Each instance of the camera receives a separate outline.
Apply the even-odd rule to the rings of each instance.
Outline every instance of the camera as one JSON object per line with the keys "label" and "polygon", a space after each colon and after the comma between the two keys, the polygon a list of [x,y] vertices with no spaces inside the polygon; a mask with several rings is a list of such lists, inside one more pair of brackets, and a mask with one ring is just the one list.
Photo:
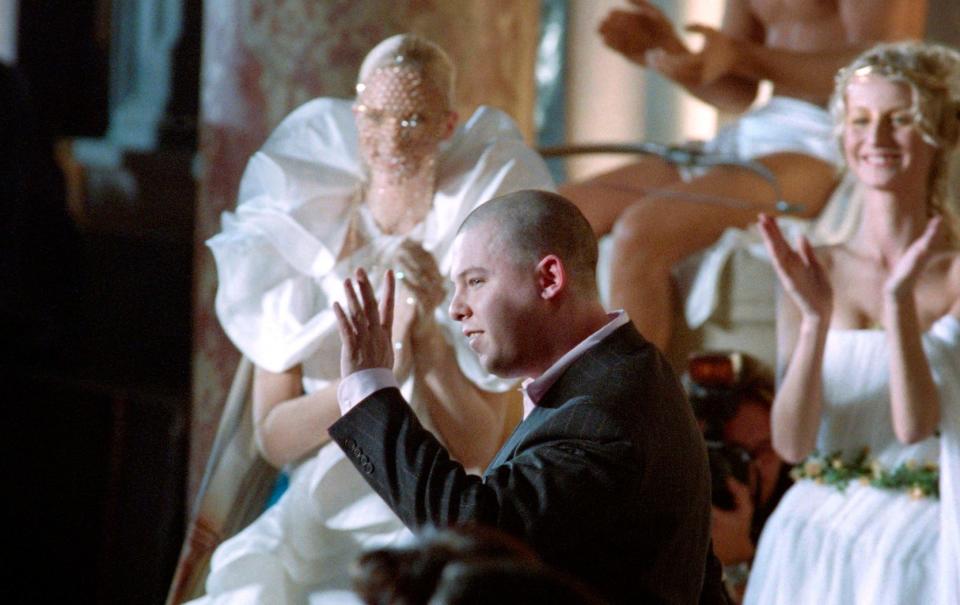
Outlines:
{"label": "camera", "polygon": [[731,477],[749,486],[751,454],[735,443],[729,443],[724,438],[724,426],[737,415],[741,403],[748,399],[768,403],[772,398],[769,382],[758,371],[754,362],[740,352],[706,352],[692,355],[688,360],[687,371],[682,378],[696,418],[701,424],[706,445],[711,476],[711,496],[713,505],[720,509],[731,510],[735,508],[735,501],[726,483],[727,477]]}

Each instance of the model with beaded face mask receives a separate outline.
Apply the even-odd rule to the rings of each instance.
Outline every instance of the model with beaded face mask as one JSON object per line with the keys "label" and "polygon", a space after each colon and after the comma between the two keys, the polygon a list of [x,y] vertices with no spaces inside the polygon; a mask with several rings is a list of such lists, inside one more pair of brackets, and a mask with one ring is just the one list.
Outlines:
{"label": "model with beaded face mask", "polygon": [[410,36],[390,38],[371,51],[361,67],[354,110],[359,136],[360,150],[370,178],[365,195],[367,203],[384,229],[389,232],[404,232],[422,220],[430,209],[435,184],[437,155],[440,143],[452,134],[457,118],[452,106],[454,72],[448,57],[432,44],[419,38]]}
{"label": "model with beaded face mask", "polygon": [[481,367],[445,311],[450,246],[460,222],[474,207],[496,195],[527,188],[552,188],[544,162],[526,146],[509,116],[483,106],[460,128],[453,108],[454,70],[450,59],[436,44],[407,33],[383,40],[362,61],[354,100],[314,99],[289,115],[251,159],[241,182],[237,212],[224,214],[224,231],[207,242],[217,261],[219,284],[216,303],[218,318],[234,344],[254,362],[253,415],[258,450],[269,462],[290,472],[289,490],[253,524],[216,549],[207,586],[209,600],[246,593],[263,602],[355,602],[349,588],[348,565],[364,547],[383,546],[406,536],[408,531],[359,475],[339,447],[328,442],[326,427],[341,416],[337,402],[340,344],[331,304],[343,298],[342,281],[361,265],[379,275],[391,267],[399,279],[393,336],[397,353],[394,372],[423,424],[432,429],[462,463],[477,472],[484,467],[520,414],[519,397],[513,383],[490,376]]}
{"label": "model with beaded face mask", "polygon": [[960,602],[960,249],[956,165],[960,127],[960,52],[919,42],[876,46],[839,72],[831,105],[846,166],[863,195],[863,215],[859,229],[847,243],[814,248],[802,237],[794,250],[770,217],[761,216],[760,226],[782,286],[778,317],[778,366],[780,378],[772,413],[773,445],[783,458],[796,464],[797,483],[789,490],[764,528],[746,594],[746,603],[897,603],[952,604]]}

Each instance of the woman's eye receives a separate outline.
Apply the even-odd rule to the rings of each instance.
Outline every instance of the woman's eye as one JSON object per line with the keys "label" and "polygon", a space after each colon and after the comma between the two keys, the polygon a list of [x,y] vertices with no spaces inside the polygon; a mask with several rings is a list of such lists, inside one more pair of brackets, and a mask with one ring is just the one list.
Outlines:
{"label": "woman's eye", "polygon": [[472,278],[467,281],[468,285],[472,287],[475,286],[480,285],[483,281],[482,279],[478,278]]}

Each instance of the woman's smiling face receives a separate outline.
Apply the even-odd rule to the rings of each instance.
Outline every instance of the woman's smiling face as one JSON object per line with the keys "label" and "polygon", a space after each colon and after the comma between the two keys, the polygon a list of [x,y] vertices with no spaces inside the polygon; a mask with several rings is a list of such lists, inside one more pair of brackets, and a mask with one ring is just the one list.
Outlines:
{"label": "woman's smiling face", "polygon": [[925,141],[915,123],[916,115],[913,90],[907,83],[888,79],[876,74],[853,77],[846,89],[846,111],[843,127],[843,146],[847,164],[858,180],[869,187],[886,190],[913,190],[926,186],[937,149]]}

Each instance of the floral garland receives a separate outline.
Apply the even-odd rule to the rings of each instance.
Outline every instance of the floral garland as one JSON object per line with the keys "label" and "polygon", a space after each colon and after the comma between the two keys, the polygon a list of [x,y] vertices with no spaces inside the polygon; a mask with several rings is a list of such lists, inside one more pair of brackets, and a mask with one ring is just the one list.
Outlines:
{"label": "floral garland", "polygon": [[825,455],[815,452],[793,467],[790,474],[794,480],[810,479],[818,483],[835,487],[842,492],[853,481],[879,488],[901,490],[907,491],[913,499],[930,498],[939,498],[939,466],[934,463],[919,464],[912,460],[906,462],[893,469],[886,469],[875,459],[869,457],[869,448],[865,448],[850,462],[844,460],[840,451]]}

